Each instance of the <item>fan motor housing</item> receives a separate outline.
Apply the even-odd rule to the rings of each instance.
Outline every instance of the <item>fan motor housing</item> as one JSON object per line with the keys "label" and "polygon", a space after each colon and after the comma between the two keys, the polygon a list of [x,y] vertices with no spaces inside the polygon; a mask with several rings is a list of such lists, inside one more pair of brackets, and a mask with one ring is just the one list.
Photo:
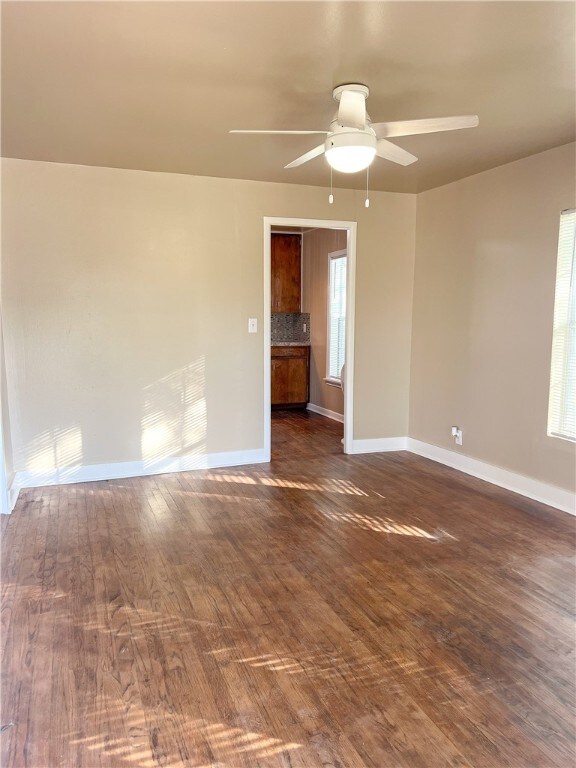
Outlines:
{"label": "fan motor housing", "polygon": [[351,83],[340,85],[333,89],[333,99],[339,102],[341,98],[343,92],[347,90],[361,93],[366,100],[369,95],[369,88],[362,84]]}
{"label": "fan motor housing", "polygon": [[335,148],[340,148],[350,146],[371,148],[376,150],[377,144],[377,140],[373,131],[357,131],[347,130],[329,134],[325,142],[325,151]]}

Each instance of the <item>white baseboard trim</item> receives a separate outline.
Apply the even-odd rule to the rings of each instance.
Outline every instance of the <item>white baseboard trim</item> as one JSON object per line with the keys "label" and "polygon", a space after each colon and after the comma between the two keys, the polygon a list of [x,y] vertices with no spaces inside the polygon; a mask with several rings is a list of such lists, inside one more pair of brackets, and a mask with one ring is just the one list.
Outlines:
{"label": "white baseboard trim", "polygon": [[[57,468],[41,471],[24,471],[16,473],[9,490],[10,511],[14,509],[20,489],[24,488],[126,478],[210,468],[228,467],[268,462],[271,458],[264,448],[245,451],[238,451],[164,458],[154,462],[139,461]],[[408,437],[352,440],[352,454],[359,454],[406,450],[460,471],[576,516],[576,497],[569,491],[443,448]],[[321,414],[332,418],[329,411]]]}
{"label": "white baseboard trim", "polygon": [[307,403],[306,409],[310,411],[329,418],[338,422],[344,423],[344,415],[324,408],[320,406],[316,405],[312,403]]}
{"label": "white baseboard trim", "polygon": [[399,451],[407,449],[407,437],[394,437],[390,438],[362,439],[352,440],[352,449],[351,453],[356,454],[380,452]]}
{"label": "white baseboard trim", "polygon": [[228,467],[268,462],[271,458],[265,449],[252,449],[254,450],[192,455],[177,457],[167,457],[154,462],[139,461],[57,468],[52,468],[45,471],[21,471],[16,473],[10,492],[14,495],[12,509],[16,501],[20,489],[45,486],[127,478],[211,468]]}
{"label": "white baseboard trim", "polygon": [[559,509],[572,515],[576,515],[576,496],[569,491],[499,467],[481,461],[432,444],[428,444],[412,438],[407,438],[407,448],[411,452],[438,462],[506,489]]}

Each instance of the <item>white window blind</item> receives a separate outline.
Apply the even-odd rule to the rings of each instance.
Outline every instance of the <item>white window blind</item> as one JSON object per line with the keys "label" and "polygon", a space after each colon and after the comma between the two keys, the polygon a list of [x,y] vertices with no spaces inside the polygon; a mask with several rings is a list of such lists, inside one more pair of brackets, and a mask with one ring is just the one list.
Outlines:
{"label": "white window blind", "polygon": [[347,256],[345,255],[331,255],[329,261],[329,296],[328,319],[328,363],[327,378],[340,380],[340,373],[345,360],[346,295]]}
{"label": "white window blind", "polygon": [[548,423],[548,434],[576,441],[576,286],[575,263],[576,210],[562,211],[560,222],[554,316]]}

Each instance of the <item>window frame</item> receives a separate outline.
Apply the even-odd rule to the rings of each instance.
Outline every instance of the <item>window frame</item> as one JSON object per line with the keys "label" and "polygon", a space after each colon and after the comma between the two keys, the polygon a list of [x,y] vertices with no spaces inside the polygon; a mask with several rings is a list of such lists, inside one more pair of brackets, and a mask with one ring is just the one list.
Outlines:
{"label": "window frame", "polygon": [[[560,214],[554,298],[554,314],[552,336],[547,423],[547,436],[576,443],[576,432],[568,431],[570,422],[575,419],[566,415],[567,408],[572,402],[572,408],[576,407],[574,402],[576,386],[576,380],[570,381],[570,371],[573,378],[576,365],[576,334],[574,328],[576,309],[576,208],[564,209]],[[570,217],[573,229],[568,231],[568,244],[565,251],[563,247],[563,219],[566,215]],[[568,271],[570,276],[567,281]]]}
{"label": "window frame", "polygon": [[[341,377],[331,375],[330,370],[331,332],[331,308],[332,296],[331,273],[331,265],[334,260],[345,259],[345,286],[344,295],[345,307],[347,302],[348,278],[348,252],[346,248],[328,253],[327,271],[328,275],[327,283],[326,334],[326,375],[324,379],[326,384],[333,386],[342,387]],[[344,317],[345,319],[344,342],[344,362],[346,359],[346,336],[347,306]]]}

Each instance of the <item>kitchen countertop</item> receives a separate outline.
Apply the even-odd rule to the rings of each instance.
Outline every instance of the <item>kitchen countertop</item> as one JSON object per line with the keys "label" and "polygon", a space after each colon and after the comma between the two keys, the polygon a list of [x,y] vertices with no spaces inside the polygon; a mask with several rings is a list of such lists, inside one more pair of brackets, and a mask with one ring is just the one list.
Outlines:
{"label": "kitchen countertop", "polygon": [[309,347],[311,342],[300,341],[271,341],[271,347],[291,347],[302,346]]}

